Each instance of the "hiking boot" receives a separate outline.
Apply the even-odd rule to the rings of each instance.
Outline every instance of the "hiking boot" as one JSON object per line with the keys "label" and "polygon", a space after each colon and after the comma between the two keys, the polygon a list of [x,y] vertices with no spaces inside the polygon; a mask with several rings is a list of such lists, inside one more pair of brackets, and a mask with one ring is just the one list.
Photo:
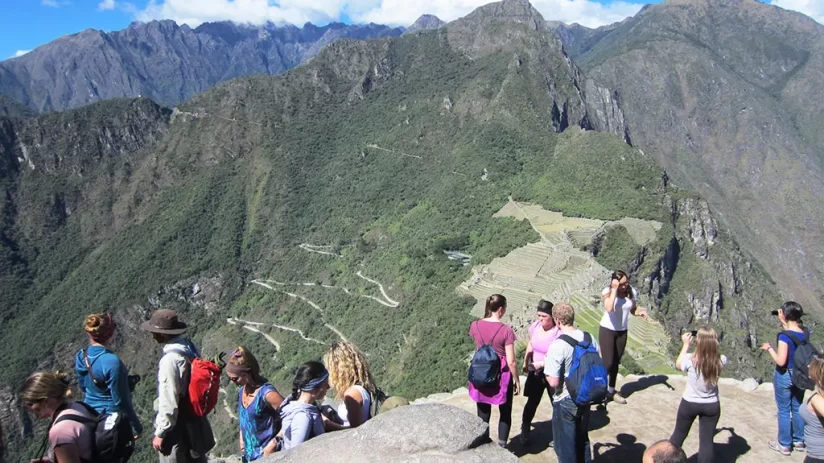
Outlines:
{"label": "hiking boot", "polygon": [[607,401],[610,402],[614,402],[618,404],[627,404],[626,400],[618,391],[611,393],[608,394]]}
{"label": "hiking boot", "polygon": [[770,441],[768,445],[770,449],[774,450],[785,456],[790,456],[792,451],[788,448],[781,445],[776,441]]}
{"label": "hiking boot", "polygon": [[793,451],[800,452],[806,452],[806,446],[804,442],[794,442],[793,445]]}
{"label": "hiking boot", "polygon": [[528,430],[522,430],[522,431],[519,437],[519,443],[524,446],[528,444],[529,442],[530,436],[529,438],[530,431]]}

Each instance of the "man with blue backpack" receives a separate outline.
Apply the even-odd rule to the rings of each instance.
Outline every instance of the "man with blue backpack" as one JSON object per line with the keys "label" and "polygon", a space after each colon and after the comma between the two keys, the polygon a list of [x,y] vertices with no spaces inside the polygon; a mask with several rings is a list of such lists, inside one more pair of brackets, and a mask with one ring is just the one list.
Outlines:
{"label": "man with blue backpack", "polygon": [[554,306],[552,310],[553,317],[562,334],[551,346],[546,356],[544,369],[548,383],[555,391],[554,397],[552,423],[554,447],[559,463],[591,463],[591,452],[588,432],[590,409],[590,405],[605,402],[607,394],[608,373],[601,359],[598,345],[590,334],[578,329],[574,325],[575,313],[573,307],[566,302]]}

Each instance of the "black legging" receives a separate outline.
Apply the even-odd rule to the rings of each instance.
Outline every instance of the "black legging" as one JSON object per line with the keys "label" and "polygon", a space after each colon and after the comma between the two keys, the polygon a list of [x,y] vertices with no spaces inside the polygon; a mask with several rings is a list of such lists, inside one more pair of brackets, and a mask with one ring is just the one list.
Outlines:
{"label": "black legging", "polygon": [[527,377],[523,395],[527,397],[527,402],[524,407],[522,417],[522,423],[521,428],[522,432],[529,432],[533,420],[538,407],[542,400],[544,390],[552,403],[552,399],[553,389],[548,386],[542,369],[538,372],[530,372]]}
{"label": "black legging", "polygon": [[[498,406],[500,417],[498,427],[498,438],[499,442],[507,443],[510,434],[512,409],[514,390],[514,384],[510,382],[507,393],[506,402]],[[489,424],[491,415],[491,404],[477,402],[477,414],[485,423]],[[489,438],[489,428],[486,429],[486,437]]]}
{"label": "black legging", "polygon": [[679,406],[677,414],[675,428],[669,441],[681,448],[689,432],[696,417],[699,419],[699,442],[698,463],[712,463],[714,450],[713,447],[713,441],[717,424],[720,418],[720,402],[703,404],[699,403],[693,403],[682,399]]}
{"label": "black legging", "polygon": [[605,367],[607,368],[609,377],[609,387],[614,389],[616,384],[620,361],[624,353],[627,341],[627,331],[614,331],[602,326],[599,329],[599,341],[602,359]]}

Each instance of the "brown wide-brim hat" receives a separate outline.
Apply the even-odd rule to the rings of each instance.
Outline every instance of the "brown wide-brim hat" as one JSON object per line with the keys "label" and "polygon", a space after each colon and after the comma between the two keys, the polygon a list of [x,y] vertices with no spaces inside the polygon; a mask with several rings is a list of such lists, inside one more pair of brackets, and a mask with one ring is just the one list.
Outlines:
{"label": "brown wide-brim hat", "polygon": [[154,312],[149,320],[144,322],[140,325],[140,329],[146,331],[154,333],[174,335],[183,333],[187,330],[187,325],[179,320],[175,311],[166,309],[162,309]]}

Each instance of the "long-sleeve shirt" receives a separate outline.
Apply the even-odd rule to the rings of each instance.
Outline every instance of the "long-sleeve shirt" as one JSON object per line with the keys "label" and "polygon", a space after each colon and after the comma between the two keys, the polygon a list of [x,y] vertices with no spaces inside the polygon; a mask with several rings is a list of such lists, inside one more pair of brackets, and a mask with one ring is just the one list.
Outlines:
{"label": "long-sleeve shirt", "polygon": [[[141,434],[143,429],[138,416],[134,409],[128,382],[128,371],[126,367],[116,354],[115,354],[104,346],[88,346],[87,352],[93,375],[89,371],[86,365],[83,349],[76,354],[75,368],[79,386],[84,395],[84,402],[100,413],[109,412],[107,413],[119,412],[125,415],[129,419],[134,434]],[[93,380],[92,376],[100,382],[105,382],[105,387],[98,387]]]}
{"label": "long-sleeve shirt", "polygon": [[177,424],[180,398],[187,395],[191,368],[191,360],[199,355],[197,349],[188,339],[178,336],[162,347],[164,354],[159,362],[158,371],[158,398],[156,406],[157,414],[155,420],[155,436],[163,437]]}

